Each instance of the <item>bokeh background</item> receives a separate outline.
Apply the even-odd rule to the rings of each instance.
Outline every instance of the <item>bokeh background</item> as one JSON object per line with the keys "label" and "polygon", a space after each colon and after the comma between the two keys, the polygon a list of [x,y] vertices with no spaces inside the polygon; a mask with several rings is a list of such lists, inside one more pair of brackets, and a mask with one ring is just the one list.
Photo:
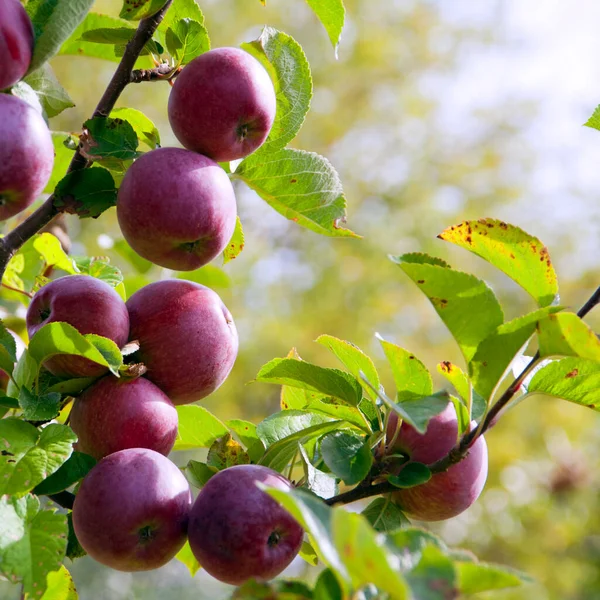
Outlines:
{"label": "bokeh background", "polygon": [[[599,2],[496,0],[347,0],[347,21],[337,61],[324,31],[303,0],[268,0],[266,8],[256,0],[200,0],[214,47],[255,40],[265,23],[286,31],[303,45],[315,78],[312,108],[294,146],[327,155],[339,172],[348,198],[348,226],[365,237],[361,241],[323,238],[284,219],[241,184],[236,190],[246,239],[244,252],[211,280],[234,316],[240,335],[240,353],[230,378],[204,404],[222,419],[237,417],[257,421],[278,409],[278,387],[250,383],[262,364],[296,347],[302,358],[327,366],[336,366],[326,350],[312,341],[323,332],[354,342],[373,357],[389,390],[394,387],[374,332],[414,352],[433,371],[440,360],[461,361],[459,352],[429,303],[386,255],[419,250],[442,256],[454,266],[475,273],[490,283],[502,302],[507,319],[534,309],[532,300],[503,275],[476,258],[435,238],[444,228],[468,218],[496,217],[520,226],[545,241],[559,275],[562,303],[577,309],[600,282],[600,133],[582,126],[600,101]],[[479,502],[460,517],[433,528],[450,544],[470,549],[484,560],[503,563],[530,573],[538,582],[516,591],[485,596],[506,600],[591,600],[600,597],[600,514],[598,509],[600,421],[595,412],[542,396],[517,406],[488,435],[491,476]],[[226,598],[231,591],[200,572],[192,580],[184,566],[174,561],[158,571],[133,575],[110,571],[85,558],[69,566],[83,600]],[[114,63],[76,57],[57,57],[52,66],[77,105],[52,121],[53,130],[78,131],[93,109],[114,68]],[[68,220],[75,254],[106,255],[125,272],[128,292],[166,274],[157,268],[141,274],[117,252],[120,235],[113,210],[96,221]],[[139,108],[156,122],[165,145],[175,144],[166,116],[168,84],[130,85],[118,105]],[[118,15],[119,0],[98,0],[94,10]],[[0,599],[18,599],[18,590],[0,582]],[[301,562],[292,566],[291,575],[306,576]],[[600,331],[600,310],[588,320]],[[171,457],[184,465],[189,455]]]}

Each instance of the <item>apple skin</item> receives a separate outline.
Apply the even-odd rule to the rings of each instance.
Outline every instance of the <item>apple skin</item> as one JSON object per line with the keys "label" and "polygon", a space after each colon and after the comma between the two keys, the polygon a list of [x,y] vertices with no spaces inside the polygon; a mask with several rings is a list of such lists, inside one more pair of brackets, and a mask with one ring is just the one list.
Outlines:
{"label": "apple skin", "polygon": [[141,346],[135,357],[147,367],[146,377],[163,390],[175,405],[186,404],[204,398],[218,388],[227,377],[236,359],[238,347],[238,336],[231,314],[216,293],[203,285],[183,280],[173,279],[154,282],[140,289],[129,298],[126,304],[130,318],[130,340],[137,340]]}
{"label": "apple skin", "polygon": [[202,54],[186,65],[175,81],[168,103],[168,116],[174,134],[183,146],[220,162],[240,159],[255,151],[266,139],[274,121],[276,109],[276,97],[273,84],[267,72],[259,62],[248,53],[237,48],[223,47]]}
{"label": "apple skin", "polygon": [[81,545],[92,558],[105,565],[121,571],[140,571],[158,568],[172,559],[185,543],[191,499],[189,486],[184,476],[177,466],[161,454],[148,449],[135,448],[120,451],[109,455],[96,464],[84,479],[75,498],[72,515],[75,533]]}
{"label": "apple skin", "polygon": [[[6,94],[0,94],[0,221],[8,219],[31,205],[42,192],[51,175],[54,161],[54,150],[50,132],[40,113],[27,103],[19,98]],[[2,22],[0,9],[0,24]]]}
{"label": "apple skin", "polygon": [[118,193],[117,216],[122,233],[129,244],[140,256],[160,266],[176,270],[184,271],[197,269],[211,261],[225,249],[235,229],[237,210],[233,187],[226,173],[217,163],[202,155],[179,148],[160,148],[145,154],[134,162],[125,175]]}
{"label": "apple skin", "polygon": [[[488,469],[488,458],[487,445],[483,437],[479,437],[463,460],[452,466],[445,472],[433,474],[428,482],[411,488],[401,489],[393,493],[393,499],[410,518],[425,521],[434,521],[445,520],[456,516],[468,508],[477,500],[485,485]],[[412,461],[430,464],[445,456],[457,444],[458,424],[454,406],[450,402],[446,408],[430,421],[425,434],[420,434],[411,426],[403,422],[392,451],[406,453]],[[389,419],[387,437],[391,439],[397,425],[397,417],[394,412]]]}
{"label": "apple skin", "polygon": [[34,33],[31,20],[19,0],[1,0],[0,5],[0,60],[2,64],[0,71],[0,90],[6,89],[21,80],[28,71],[33,52],[34,42]]}
{"label": "apple skin", "polygon": [[[124,302],[114,289],[105,282],[87,275],[69,275],[55,280],[42,287],[34,296],[27,312],[26,321],[28,333],[30,338],[44,325],[53,322],[67,322],[82,334],[96,334],[110,339],[116,343],[119,348],[123,347],[127,341],[129,332],[129,316]],[[54,356],[43,363],[45,367],[56,376],[73,377],[97,377],[108,372],[106,367],[79,356],[65,354]]]}
{"label": "apple skin", "polygon": [[207,572],[220,581],[238,586],[249,579],[268,580],[276,576],[287,567],[299,551],[303,540],[303,529],[293,517],[271,497],[256,486],[256,481],[281,490],[291,489],[291,483],[277,472],[259,465],[237,465],[221,471],[212,477],[201,490],[191,510],[188,531],[189,543],[194,555]]}
{"label": "apple skin", "polygon": [[75,399],[70,415],[69,424],[78,437],[78,441],[75,447],[78,451],[91,455],[98,460],[112,453],[129,448],[148,448],[166,456],[172,449],[177,436],[178,418],[177,411],[168,397],[156,386],[144,378],[130,379],[118,378],[110,374],[96,382]]}

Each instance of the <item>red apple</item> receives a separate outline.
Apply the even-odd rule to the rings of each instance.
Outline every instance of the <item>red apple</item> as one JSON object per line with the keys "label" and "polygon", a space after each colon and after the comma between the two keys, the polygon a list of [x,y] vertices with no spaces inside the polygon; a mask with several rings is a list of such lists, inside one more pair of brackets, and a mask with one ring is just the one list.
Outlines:
{"label": "red apple", "polygon": [[28,71],[32,56],[34,43],[34,33],[31,21],[19,0],[0,0],[0,90],[10,87],[22,79]]}
{"label": "red apple", "polygon": [[[448,519],[458,515],[468,508],[477,500],[486,482],[488,467],[487,445],[483,437],[479,437],[470,449],[468,455],[460,462],[452,466],[445,472],[433,474],[430,480],[423,484],[394,492],[393,499],[410,518],[426,521],[435,521]],[[425,434],[420,434],[411,426],[403,422],[393,447],[390,451],[399,452],[409,456],[411,461],[430,464],[444,457],[457,444],[458,426],[454,405],[450,402],[445,410],[430,420]],[[390,417],[387,435],[391,440],[397,425],[397,417],[394,412]]]}
{"label": "red apple", "polygon": [[218,162],[229,161],[245,157],[256,150],[266,139],[274,121],[276,109],[276,97],[272,82],[267,72],[259,62],[249,54],[237,48],[224,47],[212,50],[197,57],[188,64],[177,77],[169,98],[168,109],[169,120],[174,133],[184,147],[210,157]]}
{"label": "red apple", "polygon": [[135,448],[123,450],[109,455],[96,464],[84,479],[76,496],[72,512],[74,529],[78,540],[87,553],[100,563],[120,571],[140,571],[158,568],[173,558],[185,542],[191,499],[189,485],[179,468],[163,455],[148,449]]}
{"label": "red apple", "polygon": [[[42,287],[34,296],[28,309],[26,319],[27,328],[30,339],[43,325],[53,322],[67,322],[82,334],[95,334],[111,339],[120,348],[127,342],[129,330],[129,316],[124,302],[114,289],[105,282],[87,275],[73,275],[57,279]],[[106,373],[107,368],[82,357],[71,355],[57,355],[45,361],[44,366],[52,373],[58,376],[83,377],[96,377]]]}
{"label": "red apple", "polygon": [[131,296],[127,302],[131,325],[130,340],[137,340],[140,344],[138,358],[147,368],[146,377],[163,390],[175,404],[186,404],[203,398],[218,388],[226,378],[234,364],[238,348],[238,337],[232,316],[217,294],[209,288],[193,282],[172,279],[155,282],[143,287]]}
{"label": "red apple", "polygon": [[177,437],[178,417],[175,407],[166,395],[156,386],[144,378],[130,379],[118,378],[112,375],[107,375],[85,390],[75,401],[71,411],[69,424],[78,437],[76,449],[92,456],[98,460],[110,454],[128,448],[145,448],[153,450],[166,456],[171,450]]}
{"label": "red apple", "polygon": [[[6,94],[0,94],[0,220],[8,219],[31,205],[43,190],[51,175],[54,161],[54,150],[51,135],[40,113],[27,103],[19,98]],[[0,8],[0,30],[2,25]]]}
{"label": "red apple", "polygon": [[236,224],[236,202],[233,187],[226,173],[218,164],[202,155],[178,148],[160,148],[143,155],[128,169],[118,193],[117,212],[120,227],[124,237],[133,249],[144,258],[158,265],[175,270],[193,270],[207,264],[224,250],[231,238]]}
{"label": "red apple", "polygon": [[201,490],[191,510],[188,531],[189,542],[193,553],[205,570],[218,580],[237,586],[251,578],[265,581],[276,576],[287,567],[299,551],[303,540],[303,530],[299,523],[271,497],[256,486],[257,482],[282,490],[291,489],[291,483],[275,471],[259,465],[237,465],[221,471],[212,477]]}

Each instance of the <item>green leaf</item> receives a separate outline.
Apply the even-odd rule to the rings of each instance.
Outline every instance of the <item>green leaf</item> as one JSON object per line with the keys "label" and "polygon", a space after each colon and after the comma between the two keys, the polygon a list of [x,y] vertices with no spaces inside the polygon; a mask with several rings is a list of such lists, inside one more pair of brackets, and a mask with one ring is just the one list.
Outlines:
{"label": "green leaf", "polygon": [[73,259],[77,267],[79,273],[87,275],[103,281],[112,287],[116,287],[123,282],[123,275],[119,268],[110,264],[110,259],[107,257],[74,256]]}
{"label": "green leaf", "polygon": [[222,470],[237,465],[250,463],[250,458],[242,446],[227,433],[212,444],[209,450],[207,458],[207,466]]}
{"label": "green leaf", "polygon": [[379,497],[372,501],[361,513],[369,522],[376,531],[387,533],[410,525],[410,522],[398,506],[390,500],[389,496],[387,497]]}
{"label": "green leaf", "polygon": [[257,40],[241,46],[262,64],[269,74],[275,88],[277,103],[275,120],[267,139],[260,149],[259,153],[271,153],[282,149],[296,136],[301,127],[308,112],[312,95],[312,80],[309,63],[300,45],[290,36],[271,27],[265,27]]}
{"label": "green leaf", "polygon": [[335,431],[324,436],[321,442],[321,454],[326,465],[334,474],[348,485],[355,485],[364,479],[368,474],[373,463],[373,459],[368,438],[344,431]]}
{"label": "green leaf", "polygon": [[60,48],[59,54],[66,55],[86,56],[99,58],[115,62],[120,62],[120,57],[113,46],[84,40],[87,32],[102,29],[118,29],[129,28],[130,32],[129,37],[133,36],[135,32],[135,28],[129,26],[128,22],[102,14],[90,12]]}
{"label": "green leaf", "polygon": [[33,25],[35,35],[34,52],[29,68],[29,72],[33,72],[54,55],[63,43],[83,20],[90,9],[94,0],[70,0],[66,1],[48,0],[30,0],[26,6],[26,10],[30,17]]}
{"label": "green leaf", "polygon": [[73,138],[72,135],[66,132],[52,132],[52,138],[54,149],[54,162],[52,174],[43,192],[49,194],[53,192],[59,181],[63,178],[74,155],[74,149],[70,147],[70,143]]}
{"label": "green leaf", "polygon": [[319,392],[326,395],[336,397],[350,405],[355,406],[359,403],[362,397],[362,387],[355,378],[340,370],[321,367],[304,361],[289,358],[273,359],[273,360],[263,366],[256,377],[256,381],[302,388],[307,390]]}
{"label": "green leaf", "polygon": [[337,508],[332,511],[333,529],[333,537],[336,548],[350,576],[354,588],[358,589],[368,584],[374,584],[379,590],[387,592],[391,600],[410,600],[412,597],[406,582],[386,549],[382,539],[377,536],[366,519],[360,514],[347,512],[342,508]]}
{"label": "green leaf", "polygon": [[117,192],[114,179],[109,171],[100,167],[95,167],[68,173],[58,184],[55,191],[54,205],[64,212],[77,215],[81,218],[96,218],[109,208],[116,206]]}
{"label": "green leaf", "polygon": [[119,349],[112,340],[91,334],[82,335],[70,324],[62,322],[53,322],[45,325],[38,330],[31,339],[28,350],[32,358],[39,364],[57,354],[66,354],[84,357],[98,364],[108,367],[116,375],[122,363],[122,359]]}
{"label": "green leaf", "polygon": [[298,445],[298,449],[302,457],[304,472],[306,480],[306,488],[321,498],[327,499],[335,496],[338,492],[338,486],[335,477],[316,468],[311,462],[307,452],[302,445]]}
{"label": "green leaf", "polygon": [[176,23],[183,19],[190,19],[198,22],[203,25],[205,24],[204,16],[196,0],[174,0],[166,13],[162,22],[159,26],[159,31],[165,32]]}
{"label": "green leaf", "polygon": [[50,267],[62,270],[70,274],[77,273],[73,262],[64,252],[58,239],[50,233],[41,233],[30,238],[10,260],[1,282],[15,288],[29,292],[33,291],[40,276]]}
{"label": "green leaf", "polygon": [[72,444],[78,439],[69,427],[59,424],[49,424],[40,432],[30,424],[18,419],[10,418],[0,419],[0,446],[4,450],[0,455],[0,496],[4,494],[15,495],[23,495],[37,486],[40,482],[53,473],[69,458],[72,452]]}
{"label": "green leaf", "polygon": [[178,414],[179,421],[177,438],[173,450],[187,450],[197,448],[210,448],[214,442],[228,433],[228,429],[218,418],[213,415],[206,409],[197,405],[184,405],[176,407]]}
{"label": "green leaf", "polygon": [[87,555],[86,551],[82,547],[79,542],[74,531],[72,520],[72,512],[67,513],[68,534],[66,555],[69,559],[73,560]]}
{"label": "green leaf", "polygon": [[225,265],[239,256],[243,249],[245,244],[245,238],[240,218],[239,215],[236,219],[236,225],[232,236],[228,244],[223,252],[223,261]]}
{"label": "green leaf", "polygon": [[326,433],[340,428],[344,422],[332,419],[322,415],[294,410],[288,410],[269,416],[257,426],[257,434],[268,449],[259,463],[281,472],[295,455],[298,451],[298,444],[303,444],[310,440],[320,437]]}
{"label": "green leaf", "polygon": [[392,343],[379,338],[386,357],[391,367],[396,387],[397,393],[396,397],[398,402],[402,402],[433,394],[433,384],[430,373],[422,362],[412,353]]}
{"label": "green leaf", "polygon": [[210,50],[210,40],[206,28],[200,23],[185,17],[173,24],[173,26],[167,29],[165,37],[167,49],[178,65],[185,65],[201,54]]}
{"label": "green leaf", "polygon": [[287,218],[306,228],[323,235],[334,237],[360,237],[353,232],[340,226],[346,221],[346,201],[338,174],[327,159],[317,154],[295,149],[285,148],[276,152],[270,153],[259,152],[252,154],[243,160],[232,176],[243,181],[271,206]]}
{"label": "green leaf", "polygon": [[600,411],[600,362],[581,358],[566,358],[561,360],[552,362],[536,372],[529,384],[528,389],[529,394],[540,393],[559,398]]}
{"label": "green leaf", "polygon": [[[368,356],[359,348],[350,342],[342,340],[330,335],[321,335],[316,340],[316,342],[328,348],[340,361],[351,374],[360,382],[360,373],[362,372],[374,387],[379,387],[380,383],[380,379],[372,359]],[[370,388],[366,387],[366,391],[374,400],[378,397]]]}
{"label": "green leaf", "polygon": [[161,9],[165,4],[167,0],[123,0],[123,5],[119,15],[120,17],[129,21],[137,21],[153,15]]}
{"label": "green leaf", "polygon": [[438,237],[462,247],[478,255],[505,273],[528,292],[537,302],[541,308],[553,303],[558,293],[558,282],[547,249],[539,239],[528,234],[518,227],[493,219],[486,218],[475,221],[466,221],[443,231]]}
{"label": "green leaf", "polygon": [[[360,408],[349,406],[334,398],[326,397],[318,400],[314,400],[304,404],[301,408],[309,412],[324,414],[340,420],[346,421],[367,433],[372,433],[372,429],[367,417],[364,414]],[[367,402],[366,400],[360,403],[361,408]]]}
{"label": "green leaf", "polygon": [[197,572],[201,567],[200,563],[198,561],[192,552],[191,548],[187,540],[184,545],[181,549],[175,556],[175,558],[185,565],[189,572],[191,577],[194,577]]}
{"label": "green leaf", "polygon": [[117,108],[112,110],[110,114],[111,118],[116,118],[128,122],[132,127],[135,132],[140,143],[145,144],[150,150],[160,147],[160,134],[154,123],[143,113],[137,109],[129,108]]}
{"label": "green leaf", "polygon": [[33,109],[41,115],[48,125],[48,116],[45,111],[35,90],[27,83],[23,79],[12,86],[8,91],[9,94],[16,97],[30,105]]}
{"label": "green leaf", "polygon": [[192,271],[188,271],[177,273],[175,277],[188,281],[192,281],[211,288],[230,288],[232,284],[231,279],[225,271],[211,264],[207,264],[199,269]]}
{"label": "green leaf", "polygon": [[590,118],[584,123],[584,127],[585,126],[599,130],[600,130],[600,104],[594,111]]}
{"label": "green leaf", "polygon": [[193,460],[190,460],[185,469],[185,473],[188,480],[191,484],[198,488],[202,488],[214,474],[218,473],[218,469],[201,462]]}
{"label": "green leaf", "polygon": [[51,118],[59,114],[66,109],[75,106],[73,101],[67,92],[61,85],[55,75],[53,70],[49,64],[44,64],[38,69],[27,76],[24,80],[35,92],[48,118]]}
{"label": "green leaf", "polygon": [[403,566],[407,571],[415,568],[421,560],[424,550],[428,547],[434,546],[446,553],[447,548],[441,539],[429,531],[415,527],[408,527],[389,533],[387,537],[388,541],[388,547],[400,556]]}
{"label": "green leaf", "polygon": [[87,120],[84,124],[85,133],[81,139],[81,152],[88,160],[101,161],[109,168],[125,169],[124,162],[137,158],[139,154],[137,150],[139,142],[136,132],[129,122],[119,118],[111,118],[98,117]]}
{"label": "green leaf", "polygon": [[8,330],[2,320],[0,320],[0,369],[4,370],[6,373],[11,374],[17,359],[17,350],[15,338],[13,336]]}
{"label": "green leaf", "polygon": [[312,566],[318,566],[318,557],[314,549],[308,542],[304,541],[299,552],[299,556],[307,563]]}
{"label": "green leaf", "polygon": [[249,421],[237,419],[229,419],[225,424],[228,428],[236,434],[239,439],[247,448],[260,441],[260,439],[257,433],[257,426]]}
{"label": "green leaf", "polygon": [[332,519],[334,510],[328,506],[320,499],[309,492],[300,488],[285,490],[263,487],[265,491],[282,505],[301,525],[308,534],[312,545],[321,561],[335,573],[342,590],[342,597],[346,597],[345,593],[348,591],[350,576],[334,544],[333,537]]}
{"label": "green leaf", "polygon": [[269,582],[261,582],[251,579],[234,590],[230,600],[312,600],[313,596],[312,592],[306,584],[296,580],[290,580],[288,581],[280,579]]}
{"label": "green leaf", "polygon": [[600,341],[594,331],[581,319],[575,313],[566,312],[557,314],[552,314],[539,321],[538,329],[539,352],[541,357],[558,356],[577,356],[594,360],[600,360]]}
{"label": "green leaf", "polygon": [[19,396],[19,387],[24,386],[31,388],[36,381],[39,369],[39,364],[32,358],[27,349],[26,349],[17,362],[13,371],[13,377],[16,383],[16,386],[11,379],[9,382],[7,389],[7,393],[12,396]]}
{"label": "green leaf", "polygon": [[335,52],[336,59],[337,58],[338,48],[344,24],[345,16],[345,10],[343,0],[307,0],[308,4],[315,13],[325,28]]}
{"label": "green leaf", "polygon": [[396,487],[404,489],[413,487],[425,483],[431,479],[431,472],[427,466],[421,463],[415,462],[407,462],[398,475],[391,475],[388,479],[389,482]]}
{"label": "green leaf", "polygon": [[38,495],[46,495],[55,494],[64,490],[81,480],[93,467],[97,463],[94,458],[86,454],[80,452],[74,451],[66,462],[62,464],[60,468],[34,488],[33,492]]}
{"label": "green leaf", "polygon": [[63,564],[58,570],[48,573],[47,578],[47,582],[48,586],[40,600],[78,600],[79,597],[76,591],[75,585],[69,572]]}
{"label": "green leaf", "polygon": [[503,324],[497,328],[494,332],[481,342],[469,365],[469,370],[473,385],[479,394],[486,399],[491,399],[497,387],[509,369],[514,358],[527,343],[536,331],[539,322],[550,314],[560,311],[561,307],[548,307],[531,313]]}
{"label": "green leaf", "polygon": [[454,566],[457,576],[457,587],[461,594],[474,594],[494,590],[516,587],[533,581],[530,577],[523,573],[509,568],[497,565],[478,562],[455,562]]}
{"label": "green leaf", "polygon": [[456,574],[451,559],[445,555],[442,550],[434,545],[428,545],[423,548],[420,561],[406,576],[412,592],[412,597],[422,600],[443,600],[456,597]]}
{"label": "green leaf", "polygon": [[61,397],[60,393],[50,393],[42,395],[37,395],[22,385],[19,396],[19,405],[23,412],[23,419],[30,421],[49,421],[57,417],[60,411]]}
{"label": "green leaf", "polygon": [[391,258],[419,287],[429,300],[458,343],[467,362],[471,360],[480,342],[493,332],[503,321],[503,314],[500,305],[493,292],[486,283],[472,275],[434,264],[423,264],[421,256],[409,254]]}
{"label": "green leaf", "polygon": [[47,574],[58,570],[65,555],[67,542],[67,515],[59,514],[52,510],[39,510],[40,504],[36,496],[29,495],[23,498],[0,498],[0,571],[13,583],[22,582],[24,594],[32,598],[39,598],[47,588]]}

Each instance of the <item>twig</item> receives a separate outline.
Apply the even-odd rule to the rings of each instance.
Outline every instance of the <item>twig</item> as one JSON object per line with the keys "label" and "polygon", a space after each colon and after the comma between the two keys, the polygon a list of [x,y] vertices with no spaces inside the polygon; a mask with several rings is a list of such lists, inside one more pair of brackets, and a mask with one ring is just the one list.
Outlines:
{"label": "twig", "polygon": [[[133,37],[128,43],[123,56],[113,76],[93,113],[92,118],[101,117],[108,117],[126,86],[131,82],[134,65],[147,42],[151,39],[173,0],[168,0],[158,12],[149,18],[141,20]],[[54,205],[54,193],[37,210],[0,240],[0,277],[2,276],[11,257],[25,242],[47,225],[61,212]],[[68,173],[85,168],[91,165],[78,148],[75,153],[67,170]]]}
{"label": "twig", "polygon": [[[464,435],[456,446],[445,456],[428,466],[433,474],[446,471],[453,465],[464,459],[468,454],[469,450],[476,440],[488,430],[500,413],[512,399],[519,389],[526,378],[536,365],[540,358],[539,351],[509,386],[489,411],[482,422],[468,433]],[[348,491],[323,501],[328,505],[345,504],[369,497],[391,493],[399,489],[386,481],[366,487],[358,486]],[[580,318],[586,316],[596,305],[600,304],[600,286],[577,313]]]}

